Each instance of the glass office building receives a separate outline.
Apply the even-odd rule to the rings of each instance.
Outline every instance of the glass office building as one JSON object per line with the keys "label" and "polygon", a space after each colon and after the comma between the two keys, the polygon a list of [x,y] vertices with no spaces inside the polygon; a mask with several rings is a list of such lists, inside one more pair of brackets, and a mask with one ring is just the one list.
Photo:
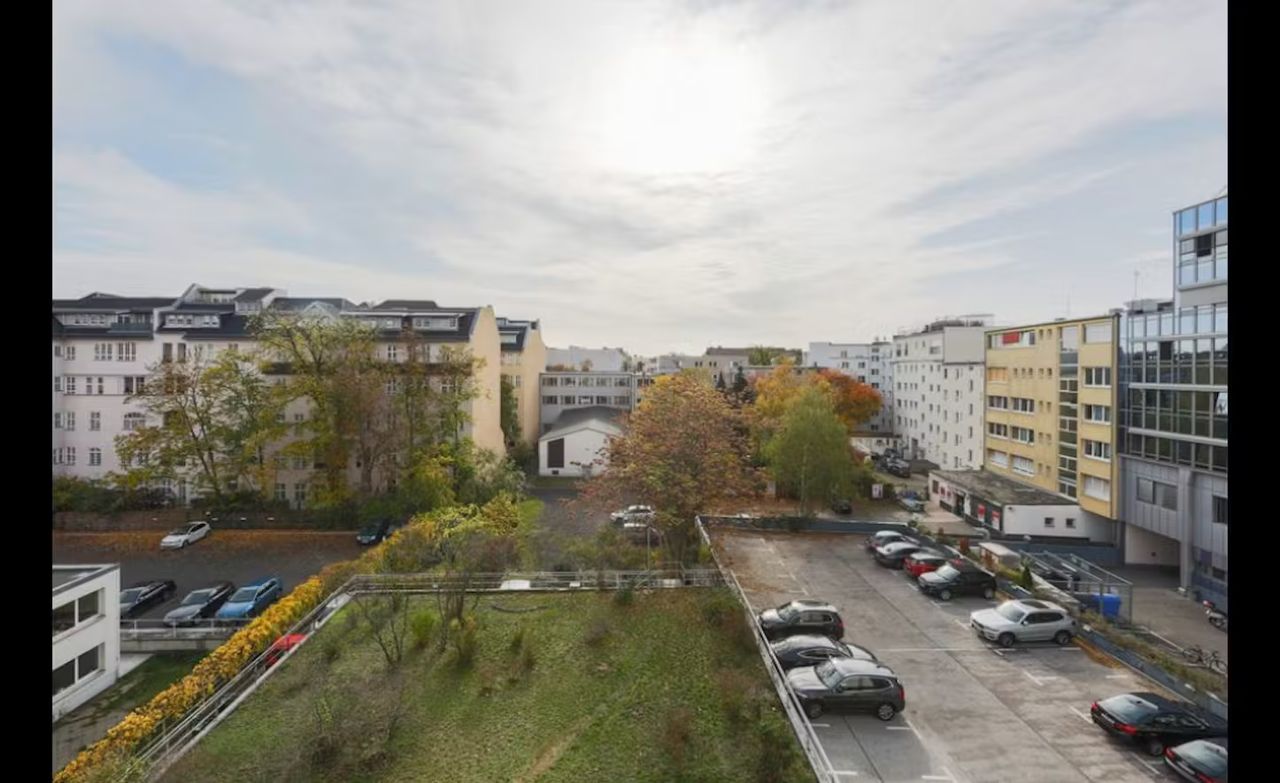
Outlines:
{"label": "glass office building", "polygon": [[1173,213],[1173,299],[1132,301],[1123,321],[1121,442],[1122,517],[1125,522],[1125,554],[1127,562],[1178,565],[1182,587],[1226,607],[1228,498],[1228,323],[1227,290],[1228,263],[1227,198],[1223,196]]}

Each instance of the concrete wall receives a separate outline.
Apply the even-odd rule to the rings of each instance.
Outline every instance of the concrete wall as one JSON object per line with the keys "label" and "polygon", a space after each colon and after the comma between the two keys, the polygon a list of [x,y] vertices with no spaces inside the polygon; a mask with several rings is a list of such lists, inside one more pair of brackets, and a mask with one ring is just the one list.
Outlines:
{"label": "concrete wall", "polygon": [[55,609],[97,591],[99,616],[54,636],[52,642],[52,669],[55,670],[95,647],[102,645],[99,663],[101,671],[52,696],[52,720],[56,721],[61,717],[113,685],[118,677],[120,649],[119,635],[120,625],[119,609],[120,575],[118,568],[113,568],[104,574],[53,595],[51,608]]}
{"label": "concrete wall", "polygon": [[594,472],[599,472],[600,468],[589,467],[602,453],[610,434],[601,429],[586,427],[568,433],[564,438],[564,468],[552,468],[548,466],[548,445],[551,439],[543,438],[539,441],[539,473],[543,476],[580,476],[589,475]]}
{"label": "concrete wall", "polygon": [[1177,566],[1179,562],[1179,545],[1177,540],[1156,534],[1133,525],[1124,525],[1124,562],[1128,564]]}
{"label": "concrete wall", "polygon": [[[634,373],[607,372],[543,372],[538,380],[540,433],[546,432],[554,426],[561,414],[568,410],[600,405],[627,411],[633,411],[637,402],[636,387],[637,377]],[[566,380],[572,380],[573,386],[564,386]],[[556,402],[548,402],[546,398],[554,398]],[[565,403],[566,397],[574,401]],[[551,382],[555,382],[555,386],[547,386]],[[600,402],[602,396],[606,401]],[[600,381],[607,385],[601,386]]]}
{"label": "concrete wall", "polygon": [[[1003,516],[1003,532],[1007,535],[1024,535],[1074,537],[1096,541],[1110,541],[1112,525],[1106,520],[1083,510],[1080,506],[1065,500],[1062,505],[1005,506]],[[1065,521],[1069,518],[1075,520],[1073,528],[1068,528]],[[1046,518],[1053,518],[1053,525],[1048,527],[1045,523]]]}

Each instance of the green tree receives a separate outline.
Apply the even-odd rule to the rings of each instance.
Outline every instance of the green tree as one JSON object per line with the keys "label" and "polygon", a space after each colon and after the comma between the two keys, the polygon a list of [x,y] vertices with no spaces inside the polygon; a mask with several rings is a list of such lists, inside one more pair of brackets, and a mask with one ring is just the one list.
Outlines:
{"label": "green tree", "polygon": [[521,441],[521,436],[518,412],[518,401],[516,397],[514,385],[507,374],[502,374],[500,385],[500,412],[501,428],[504,434],[505,446],[512,448]]}
{"label": "green tree", "polygon": [[811,385],[802,389],[787,407],[778,430],[766,444],[765,455],[779,489],[798,499],[801,514],[809,515],[817,504],[829,501],[834,495],[849,493],[853,469],[853,463],[845,427],[835,412],[830,398],[821,388]]}

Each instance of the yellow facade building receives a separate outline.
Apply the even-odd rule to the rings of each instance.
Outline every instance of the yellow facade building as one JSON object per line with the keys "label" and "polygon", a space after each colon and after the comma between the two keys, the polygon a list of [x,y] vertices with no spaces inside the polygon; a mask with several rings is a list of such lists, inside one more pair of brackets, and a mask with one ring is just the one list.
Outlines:
{"label": "yellow facade building", "polygon": [[[986,331],[986,395],[984,415],[984,470],[1073,499],[1083,510],[1113,520],[1118,518],[1119,496],[1117,441],[1119,314],[1070,319]],[[1075,531],[1048,531],[1044,533],[1070,535]],[[1075,527],[1075,520],[1067,519],[1062,524]]]}

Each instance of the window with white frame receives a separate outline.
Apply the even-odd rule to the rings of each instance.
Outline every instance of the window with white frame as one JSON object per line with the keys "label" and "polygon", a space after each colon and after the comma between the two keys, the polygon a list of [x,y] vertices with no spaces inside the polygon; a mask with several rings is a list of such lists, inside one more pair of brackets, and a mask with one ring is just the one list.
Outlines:
{"label": "window with white frame", "polygon": [[76,356],[76,347],[73,345],[69,345],[65,347],[64,354],[64,358],[69,361],[75,360]]}
{"label": "window with white frame", "polygon": [[294,487],[294,501],[298,508],[305,506],[307,495],[307,483],[297,483]]}
{"label": "window with white frame", "polygon": [[89,431],[101,431],[101,414],[97,411],[90,412],[89,427]]}
{"label": "window with white frame", "polygon": [[1087,324],[1085,328],[1084,343],[1107,343],[1112,341],[1112,324],[1109,320],[1103,323]]}
{"label": "window with white frame", "polygon": [[276,482],[274,489],[274,499],[278,501],[285,501],[287,498],[287,487],[285,483]]}
{"label": "window with white frame", "polygon": [[1008,453],[996,450],[988,450],[987,455],[987,459],[988,463],[1002,467],[1008,467]]}
{"label": "window with white frame", "polygon": [[988,396],[988,407],[992,409],[1007,410],[1009,406],[1009,402],[1008,397],[1002,396]]}
{"label": "window with white frame", "polygon": [[63,392],[63,376],[54,376],[54,393]]}
{"label": "window with white frame", "polygon": [[399,345],[394,343],[390,344],[386,345],[385,351],[386,361],[399,362]]}
{"label": "window with white frame", "polygon": [[101,448],[95,447],[91,447],[89,450],[89,466],[100,466],[102,463],[102,452]]}
{"label": "window with white frame", "polygon": [[73,395],[77,394],[77,376],[66,376],[65,393],[69,395]]}
{"label": "window with white frame", "polygon": [[1110,461],[1111,457],[1111,444],[1107,443],[1085,439],[1083,440],[1084,454],[1087,457],[1104,461]]}
{"label": "window with white frame", "polygon": [[1008,425],[992,422],[988,422],[988,434],[996,438],[1008,439]]}
{"label": "window with white frame", "polygon": [[1026,398],[1016,398],[1011,398],[1011,410],[1016,412],[1029,414],[1034,413],[1035,407],[1034,400]]}
{"label": "window with white frame", "polygon": [[1084,494],[1089,497],[1100,500],[1110,501],[1110,481],[1096,477],[1084,475]]}
{"label": "window with white frame", "polygon": [[1026,444],[1030,444],[1034,443],[1035,438],[1033,429],[1015,426],[1010,428],[1010,438],[1015,441]]}
{"label": "window with white frame", "polygon": [[64,426],[67,431],[75,431],[75,413],[71,411],[65,412],[65,422]]}
{"label": "window with white frame", "polygon": [[1094,405],[1085,405],[1085,420],[1100,423],[1110,423],[1111,419],[1111,410],[1110,406]]}
{"label": "window with white frame", "polygon": [[[104,378],[100,376],[97,377],[96,392],[97,395],[104,395]],[[86,388],[92,380],[91,378],[86,378]],[[85,391],[89,391],[87,387]]]}
{"label": "window with white frame", "polygon": [[1017,473],[1030,476],[1035,474],[1035,466],[1034,461],[1028,458],[1014,455],[1012,465],[1012,470]]}
{"label": "window with white frame", "polygon": [[63,429],[63,412],[55,412],[53,415],[53,425],[54,429]]}
{"label": "window with white frame", "polygon": [[137,343],[129,342],[117,344],[117,361],[135,361],[137,356]]}
{"label": "window with white frame", "polygon": [[113,344],[109,343],[95,343],[95,361],[111,361],[113,356]]}
{"label": "window with white frame", "polygon": [[66,447],[66,464],[70,466],[76,465],[77,458],[76,457],[76,447]]}
{"label": "window with white frame", "polygon": [[1111,383],[1112,375],[1110,367],[1085,367],[1084,372],[1085,378],[1084,385],[1094,387],[1110,387]]}
{"label": "window with white frame", "polygon": [[135,431],[144,427],[146,422],[145,414],[137,412],[130,412],[123,415],[123,431]]}

